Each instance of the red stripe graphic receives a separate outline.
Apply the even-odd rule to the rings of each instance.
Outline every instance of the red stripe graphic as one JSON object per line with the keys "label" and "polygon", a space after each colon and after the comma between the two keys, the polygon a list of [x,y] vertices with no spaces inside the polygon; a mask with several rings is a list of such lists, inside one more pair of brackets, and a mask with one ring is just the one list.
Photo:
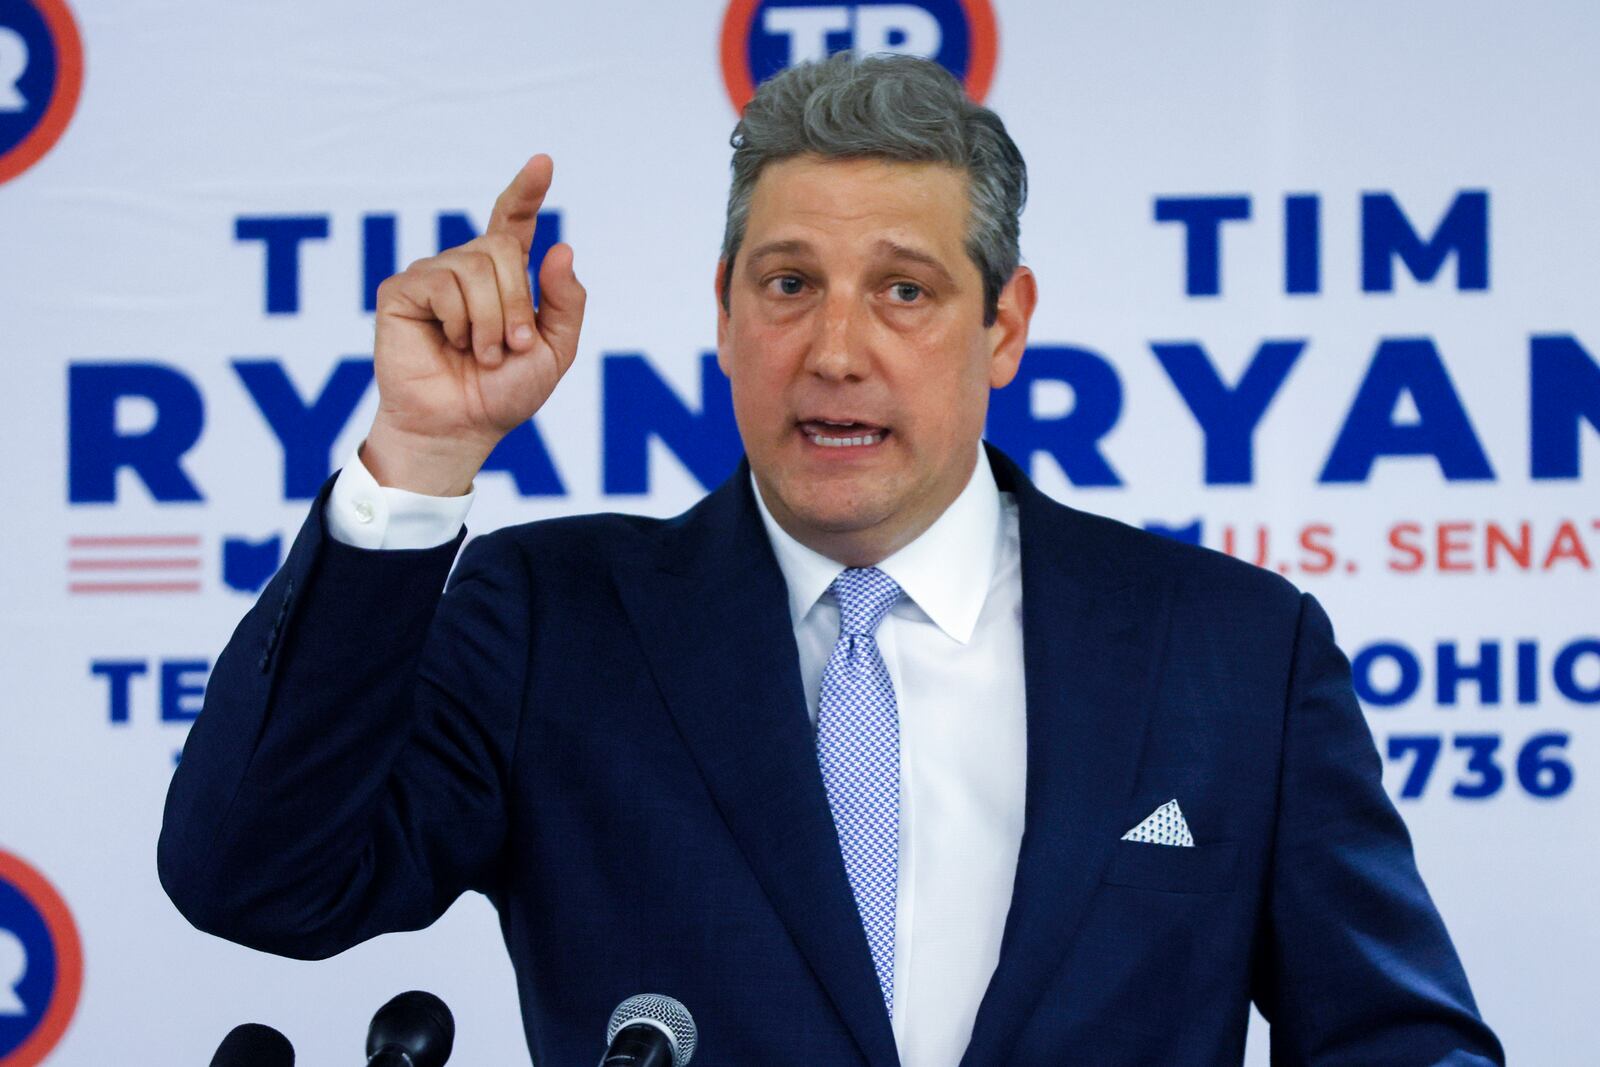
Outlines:
{"label": "red stripe graphic", "polygon": [[195,593],[200,591],[201,586],[199,582],[75,582],[69,584],[69,593]]}
{"label": "red stripe graphic", "polygon": [[199,569],[202,561],[197,557],[159,557],[143,559],[75,559],[69,561],[69,570],[80,571],[98,571],[124,569],[137,570],[190,570]]}
{"label": "red stripe graphic", "polygon": [[[83,576],[76,581],[69,577],[68,590],[70,594],[142,594],[199,593],[203,587],[197,576],[204,566],[202,556],[196,551],[202,547],[202,536],[195,534],[128,534],[124,535],[68,535],[67,570],[72,577]],[[166,580],[154,572],[190,572]],[[145,553],[144,548],[159,551]]]}
{"label": "red stripe graphic", "polygon": [[139,536],[73,536],[69,538],[69,546],[75,548],[119,547],[156,547],[160,546],[179,547],[183,546],[199,547],[201,538],[197,535],[141,535]]}

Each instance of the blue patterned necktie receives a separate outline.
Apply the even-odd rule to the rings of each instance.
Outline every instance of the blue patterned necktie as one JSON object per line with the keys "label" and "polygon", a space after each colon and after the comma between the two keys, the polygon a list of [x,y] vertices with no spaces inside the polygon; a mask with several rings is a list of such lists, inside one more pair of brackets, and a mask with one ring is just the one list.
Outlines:
{"label": "blue patterned necktie", "polygon": [[897,704],[892,682],[873,634],[902,591],[887,574],[875,568],[848,568],[830,585],[840,608],[841,632],[823,673],[820,690],[817,739],[819,762],[845,866],[886,1006],[892,1017],[899,824],[899,742]]}

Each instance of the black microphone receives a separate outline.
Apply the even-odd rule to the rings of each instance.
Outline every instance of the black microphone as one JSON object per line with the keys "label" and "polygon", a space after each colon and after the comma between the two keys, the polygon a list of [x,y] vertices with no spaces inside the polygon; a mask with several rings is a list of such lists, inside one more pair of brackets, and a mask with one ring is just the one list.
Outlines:
{"label": "black microphone", "polygon": [[210,1067],[293,1067],[295,1058],[292,1046],[284,1035],[271,1027],[256,1023],[247,1023],[236,1027],[227,1034],[210,1062]]}
{"label": "black microphone", "polygon": [[430,993],[415,990],[400,994],[389,1001],[374,1015],[367,1037],[368,1067],[443,1067],[452,1051],[455,1028],[452,1015],[442,1000]]}
{"label": "black microphone", "polygon": [[640,994],[623,1001],[612,1014],[607,1027],[608,1049],[599,1067],[686,1067],[693,1055],[697,1042],[697,1028],[688,1010],[674,998],[658,994]]}

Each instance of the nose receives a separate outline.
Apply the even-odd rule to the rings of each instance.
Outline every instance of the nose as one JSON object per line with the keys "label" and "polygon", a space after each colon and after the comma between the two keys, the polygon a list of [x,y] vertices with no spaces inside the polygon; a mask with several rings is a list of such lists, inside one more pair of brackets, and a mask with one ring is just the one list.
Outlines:
{"label": "nose", "polygon": [[806,369],[819,377],[833,381],[860,379],[868,374],[870,359],[866,339],[865,310],[861,301],[847,289],[830,290],[817,310],[814,322],[814,334],[807,354]]}

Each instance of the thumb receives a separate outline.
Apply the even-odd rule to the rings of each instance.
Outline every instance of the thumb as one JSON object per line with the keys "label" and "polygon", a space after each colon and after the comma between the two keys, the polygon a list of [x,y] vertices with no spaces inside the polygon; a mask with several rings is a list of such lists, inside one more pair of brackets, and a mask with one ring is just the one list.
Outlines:
{"label": "thumb", "polygon": [[555,244],[546,255],[539,269],[540,300],[536,318],[540,334],[556,355],[563,373],[575,357],[586,301],[586,291],[577,278],[573,268],[574,252],[568,244]]}

